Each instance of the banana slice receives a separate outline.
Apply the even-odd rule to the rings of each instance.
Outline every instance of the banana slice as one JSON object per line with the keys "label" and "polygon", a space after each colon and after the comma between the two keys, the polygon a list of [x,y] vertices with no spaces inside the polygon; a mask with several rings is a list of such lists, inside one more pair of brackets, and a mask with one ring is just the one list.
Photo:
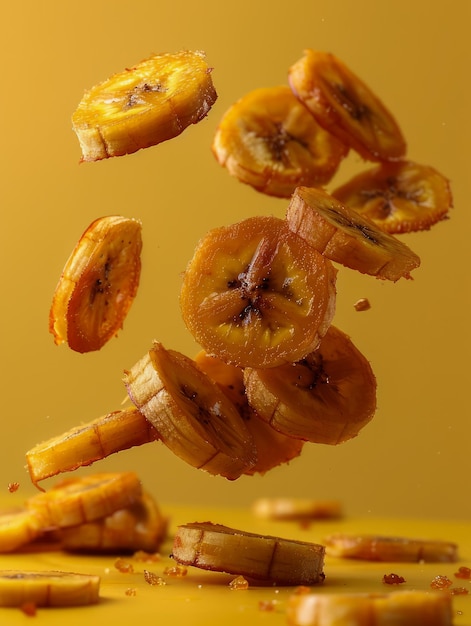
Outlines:
{"label": "banana slice", "polygon": [[296,594],[291,594],[288,600],[286,613],[288,626],[369,626],[418,626],[451,626],[453,622],[452,602],[449,594],[434,593],[423,591],[399,591],[387,593],[356,593],[316,594],[312,593]]}
{"label": "banana slice", "polygon": [[406,154],[406,143],[401,130],[394,117],[372,90],[339,59],[330,53],[308,49],[301,58],[290,67],[288,73],[288,81],[294,93],[308,109],[320,124],[341,141],[355,150],[365,159],[376,161],[398,160]]}
{"label": "banana slice", "polygon": [[262,519],[281,521],[307,521],[314,520],[335,519],[341,517],[342,513],[342,507],[339,501],[335,500],[325,500],[294,498],[286,498],[279,497],[275,498],[259,498],[252,504],[252,510],[255,516]]}
{"label": "banana slice", "polygon": [[41,534],[44,523],[39,515],[25,507],[18,507],[3,511],[0,511],[0,553],[6,553],[13,552],[19,548],[32,542]]}
{"label": "banana slice", "polygon": [[131,505],[141,498],[142,490],[141,483],[137,475],[132,472],[116,472],[95,474],[79,478],[75,478],[62,481],[46,492],[35,495],[27,500],[26,507],[31,511],[36,513],[43,522],[45,528],[62,528],[76,525],[102,518],[118,510]]}
{"label": "banana slice", "polygon": [[434,168],[409,161],[395,163],[384,163],[359,174],[333,191],[332,195],[342,203],[368,218],[384,231],[391,233],[402,233],[429,229],[433,225],[446,218],[453,205],[453,200],[449,180]]}
{"label": "banana slice", "polygon": [[328,260],[300,237],[291,232],[285,220],[274,217],[256,216],[233,225],[213,229],[200,241],[185,271],[180,297],[182,316],[191,333],[203,349],[229,363],[243,367],[270,367],[302,358],[316,347],[330,324],[335,310],[335,285],[336,271]]}
{"label": "banana slice", "polygon": [[373,561],[412,562],[456,562],[458,558],[458,547],[455,543],[441,540],[415,539],[403,537],[393,537],[377,535],[350,535],[342,533],[335,533],[325,538],[324,542],[327,554],[334,557],[358,559]]}
{"label": "banana slice", "polygon": [[20,607],[27,604],[31,604],[37,607],[58,607],[88,605],[97,603],[99,600],[100,576],[58,571],[33,571],[11,570],[0,570],[0,606],[7,607]]}
{"label": "banana slice", "polygon": [[213,379],[233,402],[244,420],[246,426],[253,438],[257,452],[257,459],[254,465],[244,473],[251,475],[258,473],[263,475],[269,470],[282,464],[287,463],[300,455],[305,442],[301,440],[286,436],[278,432],[258,416],[254,409],[250,406],[246,395],[242,369],[224,362],[220,359],[209,355],[203,349],[195,356],[195,363]]}
{"label": "banana slice", "polygon": [[212,150],[217,160],[233,176],[259,191],[272,196],[289,197],[297,185],[315,186],[329,182],[348,151],[347,147],[319,125],[314,118],[293,94],[289,85],[257,89],[245,95],[229,108],[223,116],[216,131],[212,146]]}
{"label": "banana slice", "polygon": [[140,550],[150,553],[157,552],[166,536],[168,525],[168,520],[161,512],[154,498],[148,492],[143,492],[141,498],[126,508],[120,509],[105,517],[97,520],[76,526],[61,529],[59,537],[62,548],[67,551],[92,553],[129,552],[133,553]]}
{"label": "banana slice", "polygon": [[39,481],[67,471],[72,471],[80,467],[89,465],[114,453],[150,442],[158,440],[158,433],[150,422],[134,406],[112,412],[85,424],[71,429],[63,434],[36,445],[26,453],[27,467],[32,481],[36,486]]}
{"label": "banana slice", "polygon": [[207,570],[236,574],[270,584],[285,585],[313,585],[323,582],[324,548],[320,545],[265,535],[259,535],[234,529],[223,525],[208,522],[204,523],[191,523],[178,526],[174,540],[172,556],[178,563]]}
{"label": "banana slice", "polygon": [[122,327],[123,323],[137,292],[141,268],[141,223],[135,219],[114,215],[100,218],[92,222],[82,235],[65,265],[54,294],[49,316],[49,331],[53,334],[56,345],[67,342],[70,348],[81,353],[98,350],[104,346]]}
{"label": "banana slice", "polygon": [[256,369],[248,368],[243,372],[248,400],[260,416],[277,430],[289,436],[312,442],[335,445],[357,436],[361,429],[373,418],[376,408],[376,380],[369,363],[344,332],[331,325],[317,350],[300,361],[272,368]]}
{"label": "banana slice", "polygon": [[80,143],[83,161],[95,161],[109,157],[133,153],[140,149],[152,146],[177,136],[191,124],[196,124],[206,116],[217,98],[211,75],[211,68],[207,65],[203,51],[185,51],[157,54],[113,76],[86,92],[72,117],[72,125]]}
{"label": "banana slice", "polygon": [[342,204],[330,194],[323,190],[314,188],[300,187],[295,190],[287,210],[286,219],[291,230],[300,236],[314,248],[333,261],[365,274],[395,282],[401,278],[410,278],[410,272],[420,265],[420,258],[405,244],[392,235],[385,232],[373,222],[352,209]]}
{"label": "banana slice", "polygon": [[125,372],[124,381],[131,399],[156,429],[162,442],[178,456],[194,467],[234,480],[255,464],[256,452],[253,440],[237,408],[221,390],[191,359],[176,351],[165,349],[161,343],[155,341],[150,351],[129,370]]}

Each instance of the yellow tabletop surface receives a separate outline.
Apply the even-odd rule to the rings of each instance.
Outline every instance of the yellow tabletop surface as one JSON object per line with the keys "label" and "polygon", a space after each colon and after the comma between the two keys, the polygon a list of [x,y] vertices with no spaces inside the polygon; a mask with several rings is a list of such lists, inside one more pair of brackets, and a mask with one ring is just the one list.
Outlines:
{"label": "yellow tabletop surface", "polygon": [[[158,623],[215,626],[268,624],[275,626],[286,624],[286,603],[294,587],[267,587],[251,585],[245,590],[234,590],[228,585],[236,576],[204,571],[188,566],[186,575],[181,577],[165,576],[164,569],[176,564],[170,557],[173,536],[177,525],[195,521],[209,521],[229,525],[240,530],[321,543],[324,537],[332,532],[367,533],[452,541],[458,544],[459,554],[457,563],[384,563],[326,557],[324,570],[326,577],[323,584],[312,587],[312,591],[323,594],[337,594],[347,592],[378,592],[402,590],[426,590],[432,593],[450,593],[431,589],[431,581],[437,576],[446,576],[453,581],[451,589],[464,586],[470,592],[465,595],[453,595],[454,625],[471,626],[471,581],[456,578],[454,574],[462,566],[471,567],[471,523],[456,521],[344,517],[337,520],[314,521],[308,526],[289,521],[268,521],[257,518],[250,509],[195,508],[162,505],[161,509],[169,518],[169,533],[158,561],[144,562],[130,556],[124,557],[133,567],[133,573],[121,573],[116,566],[117,555],[89,556],[65,553],[51,546],[40,546],[0,557],[0,569],[45,570],[58,570],[99,575],[101,579],[99,603],[93,606],[70,608],[38,608],[34,624],[62,625]],[[26,623],[29,618],[18,608],[2,608],[0,612],[0,623],[14,626]],[[165,585],[153,586],[144,581],[144,569],[164,578]],[[383,575],[392,573],[403,577],[406,581],[399,585],[385,585]]]}

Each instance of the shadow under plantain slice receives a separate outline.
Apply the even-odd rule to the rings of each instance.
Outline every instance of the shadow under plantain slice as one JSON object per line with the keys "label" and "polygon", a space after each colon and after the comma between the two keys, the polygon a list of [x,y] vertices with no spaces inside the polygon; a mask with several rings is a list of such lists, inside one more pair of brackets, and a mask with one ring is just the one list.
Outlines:
{"label": "shadow under plantain slice", "polygon": [[333,261],[365,274],[395,282],[401,278],[411,278],[410,272],[420,265],[420,258],[404,243],[392,235],[383,231],[375,223],[343,204],[326,191],[316,188],[300,187],[295,190],[288,207],[286,217],[289,228],[301,237],[314,248]]}

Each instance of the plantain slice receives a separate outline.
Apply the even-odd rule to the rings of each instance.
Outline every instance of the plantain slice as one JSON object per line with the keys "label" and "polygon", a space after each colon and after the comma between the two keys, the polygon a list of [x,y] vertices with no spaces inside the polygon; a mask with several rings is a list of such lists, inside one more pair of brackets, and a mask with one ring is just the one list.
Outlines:
{"label": "plantain slice", "polygon": [[168,526],[168,520],[162,513],[154,498],[148,492],[143,491],[141,498],[125,508],[120,509],[102,518],[75,526],[61,529],[58,536],[62,549],[73,552],[99,553],[122,552],[133,553],[141,550],[152,554],[157,551],[166,537]]}
{"label": "plantain slice", "polygon": [[232,225],[213,229],[199,242],[184,274],[180,298],[183,319],[196,340],[208,353],[239,367],[270,367],[301,358],[313,350],[331,322],[335,307],[335,283],[336,271],[330,261],[289,229],[285,220],[274,217],[257,216]]}
{"label": "plantain slice", "polygon": [[337,57],[328,52],[307,49],[302,57],[289,68],[288,75],[289,84],[295,94],[314,116],[321,125],[347,145],[358,152],[365,159],[375,161],[393,161],[403,158],[406,152],[406,143],[399,125],[392,114],[370,88]]}
{"label": "plantain slice", "polygon": [[458,546],[452,541],[436,540],[366,534],[354,535],[343,533],[336,533],[325,537],[324,542],[328,555],[336,557],[358,559],[372,561],[409,562],[437,562],[448,563],[457,561],[458,555]]}
{"label": "plantain slice", "polygon": [[368,218],[384,231],[395,234],[429,229],[438,222],[447,218],[453,203],[449,180],[433,167],[409,161],[394,163],[384,163],[360,173],[333,191],[332,195],[342,203]]}
{"label": "plantain slice", "polygon": [[392,235],[385,232],[369,219],[361,215],[356,211],[342,204],[330,194],[322,189],[299,187],[294,192],[286,213],[287,225],[314,248],[332,260],[359,272],[395,282],[401,278],[411,278],[410,272],[420,265],[420,258],[404,243]]}
{"label": "plantain slice", "polygon": [[262,369],[246,368],[244,377],[248,399],[259,415],[273,427],[288,436],[295,437],[311,442],[335,445],[357,436],[361,429],[373,418],[376,408],[376,380],[370,364],[345,333],[331,325],[317,349],[298,362]]}
{"label": "plantain slice", "polygon": [[43,529],[68,527],[95,520],[110,514],[117,510],[130,505],[140,499],[142,492],[141,482],[135,472],[109,472],[93,474],[79,478],[70,478],[59,482],[46,492],[40,493],[28,499],[26,503],[27,508],[38,515],[43,524]]}
{"label": "plantain slice", "polygon": [[114,215],[99,218],[93,221],[83,233],[66,263],[55,291],[49,315],[49,328],[57,345],[67,342],[72,350],[82,353],[99,350],[120,330],[136,295],[140,278],[142,241],[141,236],[141,222],[135,219]]}
{"label": "plantain slice", "polygon": [[158,434],[153,425],[133,406],[112,412],[74,428],[60,435],[38,444],[26,452],[27,467],[32,481],[36,486],[39,481],[67,471],[72,471],[80,467],[86,466],[117,452],[157,440]]}
{"label": "plantain slice", "polygon": [[165,349],[160,342],[155,341],[150,351],[131,368],[125,372],[124,381],[131,400],[154,426],[162,442],[179,457],[194,467],[234,480],[253,466],[257,458],[254,442],[237,408],[212,379],[189,358],[177,351]]}
{"label": "plantain slice", "polygon": [[195,522],[179,526],[175,535],[172,553],[173,558],[180,564],[198,567],[202,569],[239,575],[269,584],[287,585],[310,585],[322,583],[325,577],[323,572],[324,558],[324,547],[317,544],[264,535],[259,535],[208,522],[202,523]]}
{"label": "plantain slice", "polygon": [[196,364],[211,377],[234,403],[242,417],[247,428],[252,436],[257,452],[257,459],[254,465],[245,471],[248,476],[258,473],[263,475],[269,470],[282,464],[287,463],[300,455],[304,446],[304,442],[298,439],[290,437],[278,432],[258,416],[256,412],[248,402],[245,388],[243,370],[235,366],[226,363],[217,357],[208,355],[203,349],[195,357]]}
{"label": "plantain slice", "polygon": [[212,150],[217,160],[233,176],[264,194],[280,197],[289,197],[298,185],[314,186],[329,182],[337,170],[341,161],[347,154],[348,148],[334,136],[323,128],[293,94],[288,85],[253,90],[243,96],[226,111],[219,123],[212,144]]}
{"label": "plantain slice", "polygon": [[451,626],[453,619],[451,596],[445,594],[422,591],[408,590],[388,593],[339,593],[325,594],[303,593],[291,594],[287,604],[287,625],[292,626],[349,626],[391,626],[396,623],[405,626]]}
{"label": "plantain slice", "polygon": [[176,53],[156,54],[98,84],[86,92],[72,117],[72,125],[80,143],[83,161],[93,161],[133,153],[140,149],[155,145],[181,134],[189,125],[197,123],[206,116],[217,98],[211,75],[211,68],[207,65],[204,52],[183,50]]}
{"label": "plantain slice", "polygon": [[90,605],[99,602],[100,577],[95,575],[50,570],[42,571],[0,570],[0,606],[7,607],[20,607],[28,605],[36,607],[58,607]]}

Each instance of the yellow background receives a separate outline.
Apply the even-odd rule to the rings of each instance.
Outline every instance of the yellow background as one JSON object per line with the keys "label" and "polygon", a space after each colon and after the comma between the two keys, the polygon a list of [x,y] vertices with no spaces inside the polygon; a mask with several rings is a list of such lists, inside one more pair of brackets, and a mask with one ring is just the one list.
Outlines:
{"label": "yellow background", "polygon": [[[436,167],[451,179],[455,205],[451,217],[428,232],[404,236],[404,240],[423,258],[414,280],[387,284],[340,267],[335,324],[347,332],[370,360],[378,379],[378,413],[357,439],[337,447],[308,445],[299,459],[262,477],[244,478],[232,483],[203,473],[184,464],[158,443],[120,453],[81,472],[136,469],[146,487],[162,501],[206,505],[246,505],[258,496],[285,495],[340,498],[350,512],[359,514],[469,518],[470,418],[469,404],[470,376],[469,284],[471,215],[469,87],[471,4],[465,0],[455,2],[351,0],[329,2],[205,1],[144,2],[83,0],[79,3],[30,1],[5,4],[0,27],[2,69],[0,183],[2,221],[1,266],[1,371],[3,412],[0,422],[0,489],[17,480],[25,494],[31,489],[23,455],[34,444],[119,407],[125,395],[121,374],[145,353],[154,338],[191,356],[198,348],[181,321],[178,300],[181,275],[199,238],[210,228],[258,214],[284,215],[286,201],[265,197],[233,179],[216,162],[209,148],[218,119],[232,102],[253,88],[286,83],[287,69],[309,47],[333,51],[374,89],[396,116],[408,140],[410,158]],[[206,50],[219,98],[207,118],[172,141],[127,157],[79,166],[80,150],[69,120],[85,89],[154,52],[175,51],[183,48]],[[54,288],[66,259],[86,226],[97,216],[114,213],[140,218],[143,223],[143,270],[139,293],[120,335],[98,353],[81,355],[55,345],[48,331],[48,313]],[[352,154],[341,167],[335,185],[366,165]],[[368,297],[373,308],[358,314],[352,305],[359,297]]]}

